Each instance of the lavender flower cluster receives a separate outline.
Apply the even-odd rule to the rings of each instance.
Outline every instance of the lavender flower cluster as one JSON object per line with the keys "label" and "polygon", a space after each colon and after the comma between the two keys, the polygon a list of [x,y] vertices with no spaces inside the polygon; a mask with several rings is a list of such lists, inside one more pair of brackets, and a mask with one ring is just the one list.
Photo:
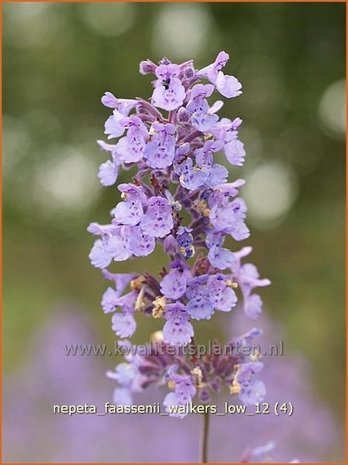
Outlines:
{"label": "lavender flower cluster", "polygon": [[[222,71],[230,56],[222,50],[213,63],[197,71],[192,60],[177,65],[164,58],[157,65],[148,59],[140,63],[140,74],[154,74],[153,91],[150,101],[139,99],[120,99],[108,92],[102,97],[102,103],[113,111],[105,124],[105,133],[109,139],[118,139],[114,145],[99,140],[98,145],[112,157],[100,166],[98,176],[103,186],[115,185],[120,168],[128,169],[136,165],[137,171],[131,182],[118,185],[122,199],[111,212],[112,222],[106,225],[91,223],[87,230],[98,237],[89,255],[91,263],[102,270],[104,277],[115,284],[104,292],[101,304],[105,313],[113,312],[112,327],[119,338],[130,338],[136,330],[135,312],[140,312],[151,317],[164,320],[161,344],[180,348],[192,342],[194,334],[191,320],[209,320],[216,311],[229,312],[237,305],[237,287],[243,298],[245,315],[255,320],[261,312],[262,300],[253,289],[271,284],[269,280],[260,278],[255,265],[241,262],[252,251],[250,246],[234,252],[224,247],[225,238],[231,236],[236,242],[249,238],[249,230],[245,223],[247,206],[239,194],[239,188],[246,182],[241,178],[228,183],[228,171],[225,166],[215,163],[215,153],[223,151],[228,162],[233,166],[242,166],[245,158],[244,144],[237,138],[242,119],[219,118],[217,113],[223,106],[223,101],[207,102],[215,90],[228,99],[241,95],[241,83],[233,76],[225,75]],[[143,385],[151,383],[153,378],[163,377],[175,390],[165,398],[165,404],[187,404],[196,393],[199,379],[202,385],[214,386],[214,381],[206,382],[207,370],[202,360],[189,363],[179,356],[174,360],[158,361],[166,371],[156,370]],[[263,366],[260,361],[228,360],[226,372],[215,374],[247,403],[261,398],[264,392],[264,383],[254,380],[254,375]],[[170,261],[168,269],[163,268],[157,276],[150,273],[142,275],[112,273],[107,269],[111,263],[149,255],[155,250],[156,245],[160,246]],[[148,360],[135,358],[127,364],[119,364],[113,376],[121,386],[116,393],[117,402],[130,402],[129,388],[138,383],[137,373],[145,373]],[[201,398],[208,398],[204,388],[200,392]]]}
{"label": "lavender flower cluster", "polygon": [[116,404],[129,405],[133,404],[132,393],[141,391],[152,384],[159,386],[167,386],[173,390],[166,395],[163,402],[167,412],[172,416],[182,418],[188,413],[186,406],[191,403],[196,394],[201,403],[208,403],[213,392],[221,392],[224,387],[228,387],[230,395],[239,394],[239,398],[245,405],[253,405],[257,402],[261,402],[266,392],[264,383],[256,378],[255,374],[262,370],[263,364],[257,356],[244,348],[249,349],[253,338],[259,335],[261,331],[255,328],[229,342],[225,347],[224,354],[213,348],[211,352],[198,357],[194,352],[189,356],[178,348],[174,351],[170,350],[171,346],[165,343],[159,334],[155,333],[153,339],[146,349],[145,354],[140,354],[136,350],[130,351],[125,356],[126,362],[118,364],[114,371],[108,371],[106,376],[117,381],[119,385],[114,392],[114,400]]}

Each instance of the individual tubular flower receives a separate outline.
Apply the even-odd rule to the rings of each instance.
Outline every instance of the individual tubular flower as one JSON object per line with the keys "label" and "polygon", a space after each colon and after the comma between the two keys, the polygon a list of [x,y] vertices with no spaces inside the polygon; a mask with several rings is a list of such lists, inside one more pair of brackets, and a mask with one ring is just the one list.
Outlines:
{"label": "individual tubular flower", "polygon": [[111,153],[112,159],[105,162],[100,165],[98,173],[98,177],[100,181],[103,186],[109,186],[113,185],[116,181],[118,176],[119,170],[121,164],[117,156],[115,148],[117,146],[110,144],[108,144],[103,141],[99,140],[97,142],[100,147],[105,151]]}
{"label": "individual tubular flower", "polygon": [[264,287],[270,285],[270,279],[260,279],[258,271],[254,264],[248,263],[241,265],[241,259],[250,254],[253,249],[250,247],[245,247],[234,254],[236,259],[231,266],[232,275],[233,279],[237,282],[241,289],[244,301],[244,310],[246,315],[255,320],[260,314],[262,310],[262,299],[258,294],[252,293],[253,289],[257,287]]}
{"label": "individual tubular flower", "polygon": [[207,99],[207,98],[211,96],[214,90],[214,86],[209,84],[204,85],[202,84],[196,84],[192,89],[190,93],[190,99],[186,106],[186,110],[191,116],[192,125],[199,130],[203,132],[209,130],[214,127],[218,120],[218,116],[212,113],[211,112]]}
{"label": "individual tubular flower", "polygon": [[[160,64],[155,70],[156,77],[158,78],[155,84],[155,88],[152,97],[152,103],[157,107],[169,111],[174,110],[181,106],[185,98],[185,89],[181,81],[178,77],[179,71],[179,65],[169,63],[167,64]],[[164,58],[162,62],[168,62]]]}
{"label": "individual tubular flower", "polygon": [[232,121],[227,118],[222,118],[211,130],[212,134],[218,139],[222,142],[223,146],[224,153],[228,161],[231,165],[238,166],[242,166],[244,163],[246,154],[245,152],[244,145],[238,138],[238,131],[243,121],[239,118],[236,118]]}
{"label": "individual tubular flower", "polygon": [[105,278],[114,281],[116,289],[109,287],[104,293],[102,297],[101,305],[105,313],[115,312],[119,308],[121,312],[114,313],[112,317],[112,329],[115,331],[116,335],[123,338],[132,336],[136,328],[136,322],[133,315],[135,311],[135,304],[137,297],[137,293],[133,291],[123,295],[122,294],[124,290],[136,275],[130,274],[117,274],[111,273],[104,269],[104,274]]}
{"label": "individual tubular flower", "polygon": [[103,295],[101,305],[105,313],[109,313],[115,310],[118,305],[119,305],[120,299],[124,290],[132,280],[137,276],[136,274],[122,273],[111,273],[104,269],[103,274],[105,278],[114,282],[115,288],[108,287]]}
{"label": "individual tubular flower", "polygon": [[186,345],[190,342],[193,335],[194,334],[192,325],[189,321],[189,315],[185,307],[182,303],[179,302],[175,303],[166,305],[165,317],[167,321],[166,322],[163,328],[163,335],[165,342],[166,342],[172,345],[182,346]]}
{"label": "individual tubular flower", "polygon": [[150,198],[148,205],[147,211],[141,221],[140,226],[143,232],[149,236],[157,238],[162,238],[169,234],[173,226],[172,208],[170,206],[167,199],[160,196],[155,196]]}
{"label": "individual tubular flower", "polygon": [[239,81],[233,76],[226,75],[221,71],[225,66],[229,60],[229,56],[226,52],[222,51],[218,55],[214,63],[206,67],[199,71],[199,75],[203,76],[210,80],[216,87],[217,90],[224,96],[228,98],[240,96],[239,95],[243,92],[240,90],[242,87]]}
{"label": "individual tubular flower", "polygon": [[176,372],[168,374],[167,372],[167,377],[169,384],[174,385],[174,392],[168,393],[164,399],[163,404],[166,408],[167,413],[174,417],[183,418],[186,414],[182,412],[176,407],[184,407],[191,402],[197,391],[195,385],[193,384],[191,376],[187,375],[178,375]]}
{"label": "individual tubular flower", "polygon": [[191,275],[187,265],[179,260],[175,260],[177,261],[172,262],[170,272],[162,279],[161,284],[161,291],[164,296],[172,300],[176,300],[183,296],[186,290],[188,281],[191,277]]}
{"label": "individual tubular flower", "polygon": [[143,157],[144,152],[146,145],[146,141],[148,137],[148,133],[147,129],[145,125],[139,117],[135,116],[129,116],[131,117],[122,119],[122,124],[127,130],[127,135],[119,140],[115,148],[120,160],[126,163],[135,163],[140,161]]}
{"label": "individual tubular flower", "polygon": [[149,144],[147,144],[144,155],[146,160],[147,165],[153,168],[166,168],[172,164],[175,156],[176,130],[174,125],[169,123],[165,124],[154,122],[149,133],[152,134]]}

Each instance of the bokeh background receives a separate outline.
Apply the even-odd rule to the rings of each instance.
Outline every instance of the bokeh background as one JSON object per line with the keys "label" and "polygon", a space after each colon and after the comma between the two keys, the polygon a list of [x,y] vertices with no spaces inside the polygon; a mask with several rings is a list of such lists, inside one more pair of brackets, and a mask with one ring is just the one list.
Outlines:
{"label": "bokeh background", "polygon": [[[90,266],[87,257],[93,240],[85,230],[90,221],[105,222],[119,197],[114,188],[103,189],[96,178],[97,168],[105,158],[94,142],[103,136],[103,124],[109,112],[100,104],[100,96],[107,90],[126,98],[151,96],[150,79],[138,75],[138,63],[147,57],[157,61],[164,55],[179,62],[194,57],[197,68],[207,65],[223,49],[232,56],[225,72],[236,75],[243,84],[244,95],[225,104],[223,115],[245,120],[240,135],[247,148],[247,162],[238,174],[248,181],[243,193],[249,208],[249,224],[252,229],[253,260],[273,285],[262,293],[266,312],[257,325],[267,327],[270,340],[285,340],[285,357],[267,360],[265,375],[270,394],[299,400],[297,420],[245,423],[245,419],[213,420],[217,446],[211,449],[211,460],[235,461],[245,449],[274,439],[278,446],[275,459],[342,460],[344,447],[344,366],[345,329],[344,308],[345,72],[345,5],[337,3],[313,4],[197,3],[185,4],[115,3],[101,4],[20,3],[3,5],[3,86],[4,328],[5,414],[4,461],[94,461],[145,460],[153,461],[196,460],[196,417],[181,421],[149,418],[57,417],[51,413],[52,403],[104,402],[111,399],[113,386],[103,375],[117,362],[111,357],[67,358],[62,347],[67,343],[114,343],[109,319],[98,306],[105,285],[100,274]],[[226,338],[237,333],[238,321],[228,326],[225,315],[201,329]],[[120,265],[119,270],[134,269],[140,271],[159,267],[159,256]],[[134,341],[145,340],[154,328],[147,320]],[[157,399],[153,392],[146,399]]]}

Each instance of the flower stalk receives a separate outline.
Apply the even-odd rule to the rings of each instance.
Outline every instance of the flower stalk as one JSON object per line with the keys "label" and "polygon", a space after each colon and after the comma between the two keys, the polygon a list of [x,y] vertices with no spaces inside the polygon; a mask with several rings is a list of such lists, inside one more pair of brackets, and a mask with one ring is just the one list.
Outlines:
{"label": "flower stalk", "polygon": [[202,414],[203,420],[202,437],[201,446],[201,463],[208,463],[208,448],[209,432],[209,428],[210,416],[209,412],[206,412]]}

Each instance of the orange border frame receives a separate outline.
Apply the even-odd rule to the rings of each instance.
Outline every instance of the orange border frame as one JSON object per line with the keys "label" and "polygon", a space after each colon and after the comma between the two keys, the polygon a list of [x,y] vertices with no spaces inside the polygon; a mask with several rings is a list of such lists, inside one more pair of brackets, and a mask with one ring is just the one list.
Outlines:
{"label": "orange border frame", "polygon": [[[247,0],[216,0],[212,1],[206,0],[140,0],[136,1],[132,0],[124,3],[345,3],[346,5],[346,132],[348,128],[348,101],[347,97],[348,91],[347,75],[348,69],[348,36],[347,32],[348,16],[347,0],[255,0],[251,1]],[[115,3],[122,2],[122,0],[27,0],[0,0],[0,24],[1,38],[0,61],[2,69],[2,33],[3,15],[2,4],[5,3],[102,3]],[[347,420],[348,416],[347,395],[348,373],[348,346],[346,337],[346,385],[345,408],[345,458],[344,462],[330,462],[330,465],[340,465],[348,463],[348,441]],[[0,168],[0,198],[1,204],[0,233],[0,261],[1,265],[0,272],[0,294],[2,297],[2,280],[3,274],[2,247],[3,247],[2,234],[2,162]],[[346,185],[346,203],[345,207],[346,213],[346,240],[345,244],[346,272],[346,289],[348,284],[348,190]],[[36,465],[36,462],[2,462],[2,451],[3,425],[1,420],[0,427],[0,464],[5,463],[9,465]],[[56,462],[47,462],[47,465],[54,463],[57,465],[77,465],[85,463],[89,465],[101,465],[97,462],[65,462],[60,464]],[[0,406],[1,414],[3,411],[3,370],[1,370],[0,395]],[[2,98],[0,101],[0,134],[2,139]],[[347,141],[346,144],[346,181],[348,178],[348,158]],[[0,347],[1,367],[3,367],[3,352],[2,339],[1,337]],[[140,462],[125,462],[129,465],[149,465],[149,462],[144,463]],[[237,462],[208,462],[212,465],[232,464]],[[188,463],[180,462],[181,463],[167,462],[173,465],[192,465],[192,462]],[[122,465],[124,462],[104,462],[102,463],[113,465]],[[348,317],[348,308],[347,291],[346,294],[346,317]],[[2,74],[1,72],[0,80],[1,96],[2,94]],[[2,322],[1,318],[0,323],[1,335],[3,330]],[[45,462],[40,462],[40,465],[45,465]],[[271,463],[277,465],[277,461]],[[2,305],[1,306],[1,315],[2,318]],[[300,463],[307,465],[304,461]],[[1,161],[2,159],[2,149],[1,151]]]}

